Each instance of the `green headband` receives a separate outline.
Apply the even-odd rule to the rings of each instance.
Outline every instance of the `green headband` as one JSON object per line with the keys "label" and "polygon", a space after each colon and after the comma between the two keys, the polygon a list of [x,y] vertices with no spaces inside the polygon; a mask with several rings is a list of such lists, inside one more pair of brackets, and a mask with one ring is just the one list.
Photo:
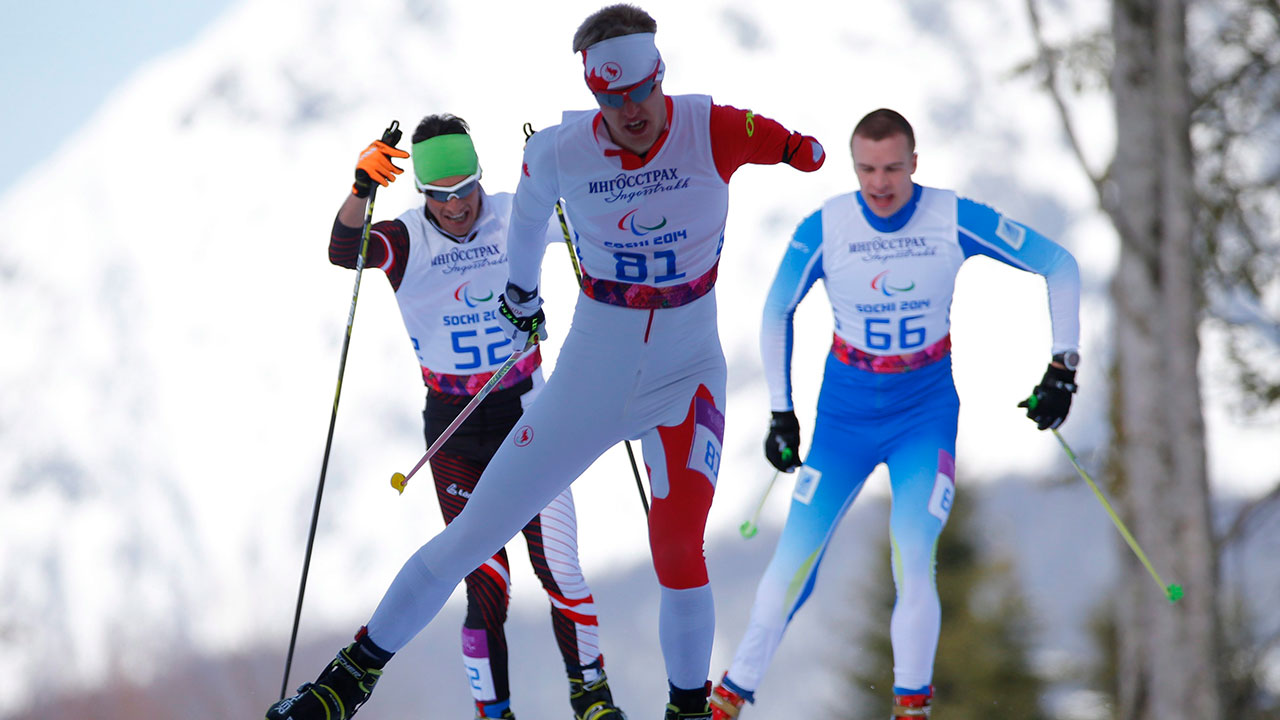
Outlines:
{"label": "green headband", "polygon": [[442,178],[457,176],[470,176],[477,172],[479,164],[471,137],[467,134],[456,133],[435,136],[412,144],[412,157],[416,178],[420,184],[430,184]]}

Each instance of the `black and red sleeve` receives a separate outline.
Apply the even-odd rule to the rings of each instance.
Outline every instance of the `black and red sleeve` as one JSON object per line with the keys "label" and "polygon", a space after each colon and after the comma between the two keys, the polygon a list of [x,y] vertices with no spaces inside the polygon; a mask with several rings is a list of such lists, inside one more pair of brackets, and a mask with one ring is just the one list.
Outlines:
{"label": "black and red sleeve", "polygon": [[[398,290],[407,266],[409,247],[408,228],[399,219],[375,223],[371,226],[365,267],[378,267],[385,272],[393,290]],[[331,263],[348,268],[356,267],[362,241],[361,228],[348,227],[335,219],[329,246],[329,258]]]}

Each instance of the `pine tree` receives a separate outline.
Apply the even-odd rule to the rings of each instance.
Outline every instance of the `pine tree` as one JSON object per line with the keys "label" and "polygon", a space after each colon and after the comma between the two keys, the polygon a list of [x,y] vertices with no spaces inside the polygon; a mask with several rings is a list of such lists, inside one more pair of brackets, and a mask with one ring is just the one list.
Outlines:
{"label": "pine tree", "polygon": [[[1033,634],[1031,616],[1009,563],[983,557],[976,545],[970,504],[962,499],[955,504],[937,547],[937,575],[942,614],[942,627],[934,673],[934,714],[947,720],[989,720],[994,717],[1022,720],[1040,720],[1047,717],[1038,704],[1044,682],[1030,669],[1029,652]],[[868,585],[873,588],[870,614],[851,639],[854,652],[847,673],[853,696],[851,706],[838,710],[836,716],[854,720],[887,717],[892,693],[892,655],[889,632],[890,616],[894,601],[894,589],[889,564],[890,553],[887,536],[882,546],[884,561],[875,577],[863,579],[853,592],[866,597]]]}

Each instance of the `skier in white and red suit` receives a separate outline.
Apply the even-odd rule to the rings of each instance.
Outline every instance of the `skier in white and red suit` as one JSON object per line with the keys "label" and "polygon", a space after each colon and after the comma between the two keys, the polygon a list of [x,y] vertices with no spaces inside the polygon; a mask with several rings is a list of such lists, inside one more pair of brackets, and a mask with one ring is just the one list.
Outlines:
{"label": "skier in white and red suit", "polygon": [[710,719],[708,674],[714,631],[714,606],[703,554],[703,534],[718,475],[727,369],[718,336],[714,287],[728,208],[728,180],[741,165],[786,163],[804,172],[819,169],[826,155],[815,138],[791,132],[773,120],[696,95],[666,96],[661,87],[665,66],[655,44],[656,23],[647,13],[630,5],[614,5],[589,16],[574,36],[574,51],[582,53],[587,83],[598,104],[595,110],[565,113],[561,123],[538,132],[528,141],[508,232],[509,280],[499,310],[517,347],[545,333],[538,288],[546,222],[557,199],[565,198],[584,277],[572,324],[550,379],[490,461],[464,511],[446,528],[409,558],[355,643],[342,652],[316,682],[336,690],[280,701],[267,713],[271,719],[343,717],[366,698],[386,661],[429,623],[464,576],[516,533],[609,447],[624,439],[640,439],[653,500],[649,521],[650,547],[660,588],[659,633],[670,688],[666,720]]}

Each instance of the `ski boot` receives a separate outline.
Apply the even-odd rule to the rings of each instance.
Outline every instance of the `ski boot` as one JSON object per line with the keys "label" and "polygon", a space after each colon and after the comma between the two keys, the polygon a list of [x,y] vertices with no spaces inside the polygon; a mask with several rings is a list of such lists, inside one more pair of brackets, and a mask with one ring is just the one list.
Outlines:
{"label": "ski boot", "polygon": [[627,715],[614,705],[610,689],[604,672],[600,671],[599,676],[594,680],[589,682],[579,678],[570,678],[570,700],[574,713],[574,720],[625,720]]}
{"label": "ski boot", "polygon": [[744,703],[754,701],[752,694],[739,688],[727,679],[727,671],[722,678],[721,682],[714,687],[709,702],[711,706],[713,720],[732,720],[738,716]]}
{"label": "ski boot", "polygon": [[933,693],[933,686],[928,686],[918,691],[906,694],[898,694],[899,688],[895,688],[891,720],[910,720],[930,717],[931,702]]}
{"label": "ski boot", "polygon": [[328,665],[315,682],[308,682],[299,687],[295,696],[278,701],[268,709],[265,716],[266,720],[349,720],[367,699],[382,673],[381,667],[372,667],[373,663],[365,662],[371,667],[364,667],[354,659],[358,652],[357,643],[352,643],[338,653],[334,660]]}
{"label": "ski boot", "polygon": [[669,685],[669,702],[666,707],[664,720],[712,720],[712,711],[707,699],[712,684],[708,681],[702,689],[682,690]]}
{"label": "ski boot", "polygon": [[513,712],[510,708],[510,699],[502,701],[493,701],[489,702],[481,701],[476,701],[476,719],[480,720],[488,718],[495,718],[503,720],[515,720],[515,716]]}

